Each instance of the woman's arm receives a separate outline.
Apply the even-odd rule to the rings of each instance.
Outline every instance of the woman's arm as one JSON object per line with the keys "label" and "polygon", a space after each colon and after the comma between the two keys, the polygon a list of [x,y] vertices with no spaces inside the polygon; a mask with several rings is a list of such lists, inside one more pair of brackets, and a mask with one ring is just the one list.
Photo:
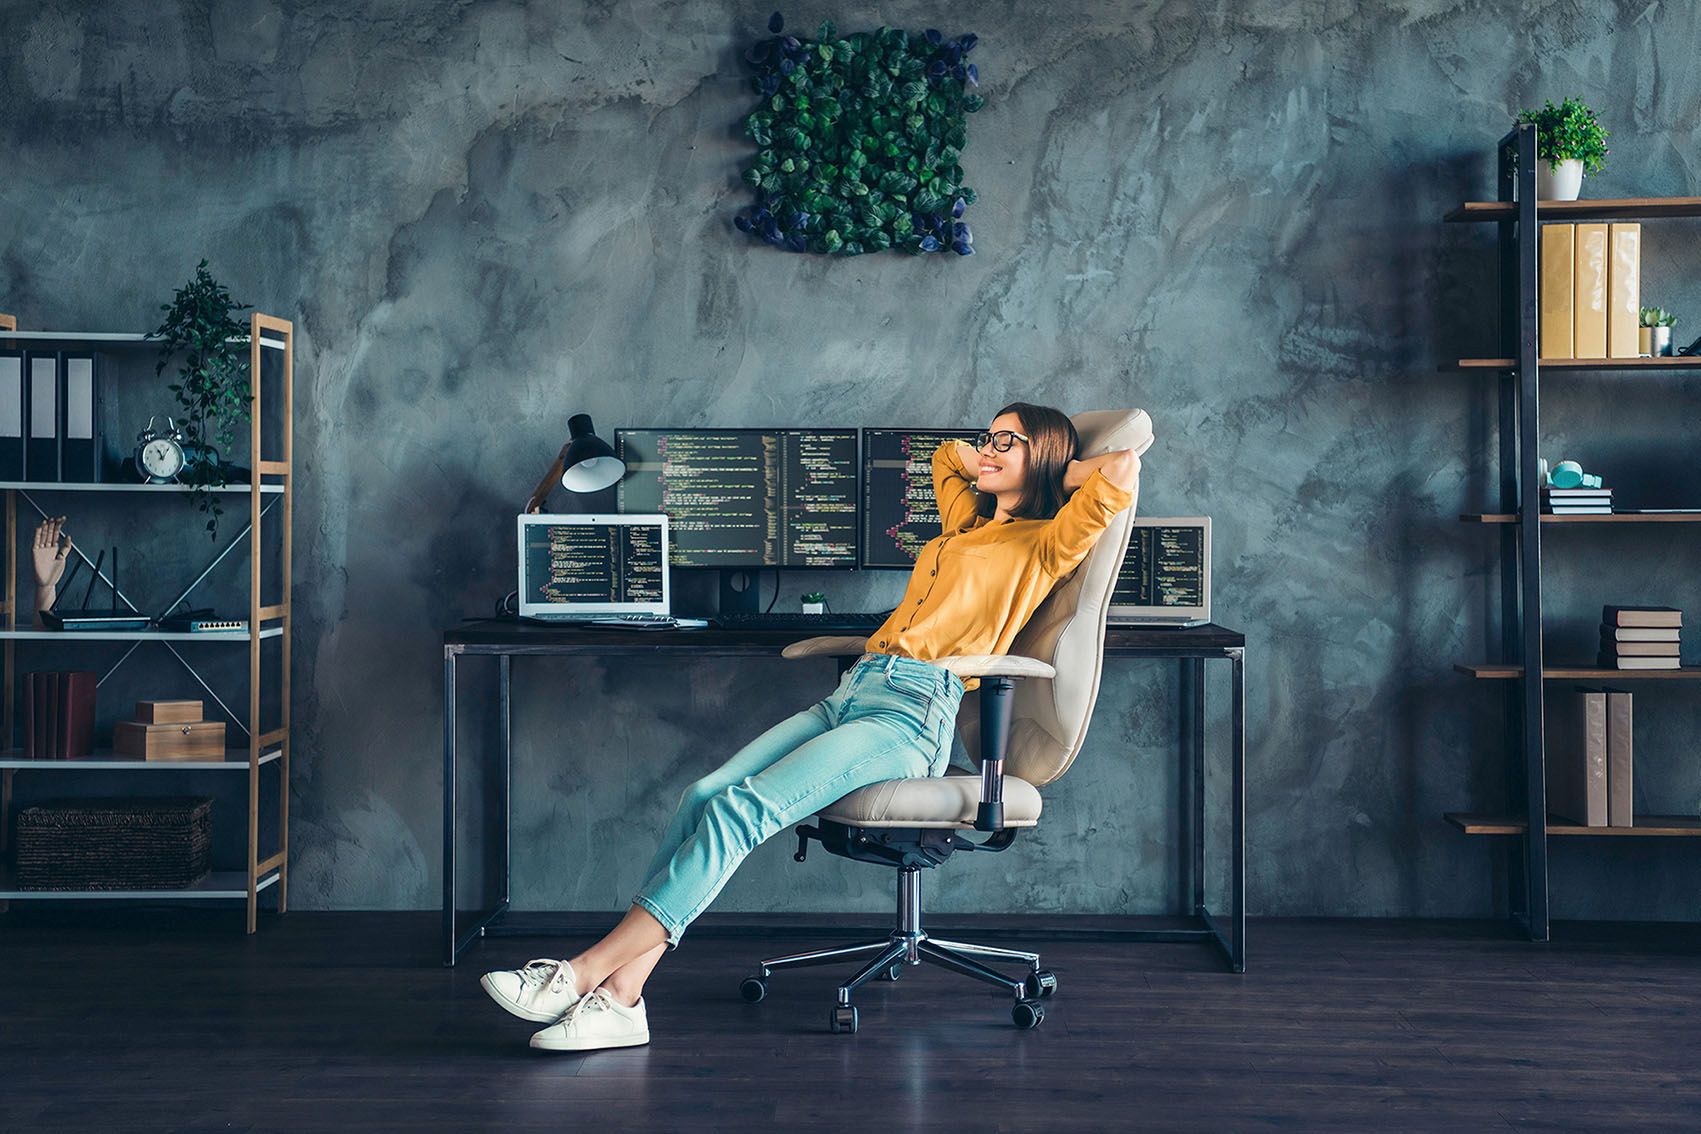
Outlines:
{"label": "woman's arm", "polygon": [[1140,466],[1139,457],[1130,449],[1114,450],[1094,457],[1071,461],[1065,471],[1064,484],[1065,490],[1072,493],[1084,484],[1093,471],[1100,470],[1116,487],[1132,490],[1135,486]]}
{"label": "woman's arm", "polygon": [[932,459],[932,473],[936,499],[944,532],[955,532],[972,521],[976,513],[976,498],[973,486],[974,477],[969,474],[965,462],[966,456],[974,454],[973,448],[959,441],[946,441],[936,449]]}

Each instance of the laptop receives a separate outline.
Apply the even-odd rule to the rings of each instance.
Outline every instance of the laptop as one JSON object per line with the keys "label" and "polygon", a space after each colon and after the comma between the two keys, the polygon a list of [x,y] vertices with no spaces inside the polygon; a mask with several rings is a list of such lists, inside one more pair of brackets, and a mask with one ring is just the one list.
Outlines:
{"label": "laptop", "polygon": [[1186,627],[1210,623],[1211,565],[1211,521],[1209,517],[1134,517],[1128,548],[1107,613],[1107,624],[1144,627]]}
{"label": "laptop", "polygon": [[670,613],[668,517],[664,514],[522,514],[518,516],[518,613],[522,619],[559,623],[642,624],[675,625]]}

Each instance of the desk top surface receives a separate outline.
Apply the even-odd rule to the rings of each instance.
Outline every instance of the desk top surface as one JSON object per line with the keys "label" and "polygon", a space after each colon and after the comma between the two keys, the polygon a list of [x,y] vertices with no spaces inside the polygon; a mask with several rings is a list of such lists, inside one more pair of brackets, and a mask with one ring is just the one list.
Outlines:
{"label": "desk top surface", "polygon": [[[784,629],[725,629],[716,627],[658,630],[634,630],[529,622],[510,619],[477,619],[444,630],[444,648],[458,648],[460,652],[637,653],[700,653],[776,655],[789,643],[819,636],[852,636],[855,631]],[[1210,654],[1223,649],[1245,647],[1245,635],[1213,623],[1189,628],[1106,627],[1105,648],[1106,655],[1150,653],[1172,650]]]}

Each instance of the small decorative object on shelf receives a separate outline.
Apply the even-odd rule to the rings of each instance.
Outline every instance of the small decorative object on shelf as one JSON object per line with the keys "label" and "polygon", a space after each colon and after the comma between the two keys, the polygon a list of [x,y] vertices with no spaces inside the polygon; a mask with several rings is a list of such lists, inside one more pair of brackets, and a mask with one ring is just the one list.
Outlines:
{"label": "small decorative object on shelf", "polygon": [[801,597],[801,609],[803,613],[814,614],[825,613],[826,598],[823,592],[806,592]]}
{"label": "small decorative object on shelf", "polygon": [[44,627],[42,612],[53,608],[57,601],[58,585],[64,574],[67,556],[72,547],[70,537],[62,531],[66,516],[45,518],[36,528],[32,549],[32,560],[36,585],[36,602],[34,626]]}
{"label": "small decorative object on shelf", "polygon": [[173,302],[160,306],[166,317],[150,336],[162,342],[156,373],[163,374],[180,353],[183,358],[177,381],[170,386],[184,409],[184,423],[179,441],[182,463],[178,466],[185,482],[196,488],[192,498],[200,511],[211,514],[206,529],[215,540],[222,509],[215,493],[204,490],[228,483],[213,440],[228,453],[235,443],[233,423],[248,421],[251,394],[247,367],[238,345],[250,331],[231,316],[252,306],[234,302],[228,290],[208,273],[206,260],[200,261],[194,277],[174,294]]}
{"label": "small decorative object on shelf", "polygon": [[179,476],[187,464],[182,431],[171,417],[166,417],[166,426],[162,429],[157,426],[157,417],[150,417],[148,424],[138,435],[138,441],[132,456],[131,467],[141,482],[153,484],[178,483]]}
{"label": "small decorative object on shelf", "polygon": [[758,150],[742,177],[756,193],[755,207],[734,217],[735,226],[752,237],[791,251],[851,255],[893,248],[913,253],[951,250],[966,257],[974,252],[964,211],[975,202],[974,190],[962,184],[961,155],[968,143],[965,115],[979,110],[985,100],[968,89],[978,85],[978,68],[966,60],[979,38],[971,33],[947,40],[936,28],[913,34],[890,26],[841,37],[831,20],[821,23],[815,40],[782,33],[785,22],[777,11],[767,23],[772,36],[755,44],[745,55],[756,72],[753,84],[760,101],[743,125]]}
{"label": "small decorative object on shelf", "polygon": [[1579,198],[1583,176],[1600,172],[1609,151],[1606,142],[1608,133],[1599,123],[1592,109],[1580,101],[1569,97],[1557,108],[1549,99],[1541,110],[1523,110],[1515,121],[1519,123],[1531,123],[1536,126],[1538,151],[1537,196],[1539,200],[1573,201]]}
{"label": "small decorative object on shelf", "polygon": [[1578,462],[1571,460],[1562,460],[1550,470],[1546,458],[1538,459],[1538,473],[1542,482],[1542,511],[1557,515],[1587,515],[1610,514],[1612,510],[1612,490],[1603,486],[1600,475],[1585,473]]}
{"label": "small decorative object on shelf", "polygon": [[[1676,320],[1676,315],[1661,308],[1643,306],[1640,310],[1640,349],[1643,356],[1651,357],[1668,356],[1673,354],[1671,342],[1672,328]],[[1685,348],[1685,353],[1689,353],[1690,348]]]}

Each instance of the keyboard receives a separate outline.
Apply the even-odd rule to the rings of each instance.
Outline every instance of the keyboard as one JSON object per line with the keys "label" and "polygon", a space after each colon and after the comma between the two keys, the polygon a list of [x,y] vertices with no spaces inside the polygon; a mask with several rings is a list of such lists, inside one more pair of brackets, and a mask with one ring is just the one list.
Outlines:
{"label": "keyboard", "polygon": [[824,613],[782,612],[731,613],[715,615],[711,620],[715,626],[725,629],[761,629],[833,631],[873,631],[883,624],[892,612],[828,612]]}

